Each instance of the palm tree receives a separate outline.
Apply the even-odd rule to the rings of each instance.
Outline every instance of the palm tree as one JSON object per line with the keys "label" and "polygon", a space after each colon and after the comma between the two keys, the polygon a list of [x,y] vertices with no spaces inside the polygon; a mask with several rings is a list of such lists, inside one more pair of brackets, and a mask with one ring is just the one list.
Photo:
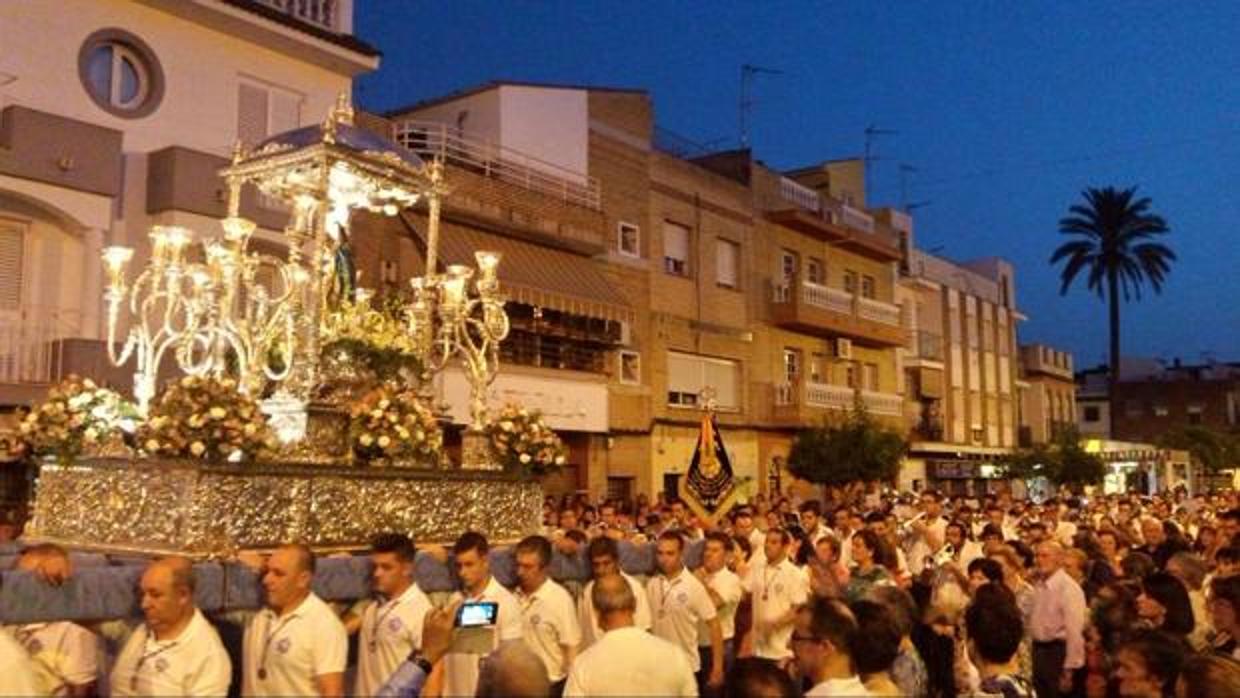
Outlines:
{"label": "palm tree", "polygon": [[1109,307],[1109,341],[1110,379],[1113,387],[1118,381],[1120,370],[1120,300],[1140,299],[1142,286],[1147,281],[1156,293],[1160,293],[1175,255],[1171,249],[1156,240],[1170,231],[1165,220],[1150,211],[1151,201],[1147,196],[1134,200],[1136,187],[1120,190],[1110,187],[1099,189],[1090,187],[1081,193],[1087,204],[1070,205],[1069,215],[1059,221],[1059,232],[1072,238],[1058,247],[1050,258],[1051,265],[1067,260],[1060,273],[1062,283],[1060,292],[1063,296],[1081,271],[1088,270],[1087,288],[1106,300]]}

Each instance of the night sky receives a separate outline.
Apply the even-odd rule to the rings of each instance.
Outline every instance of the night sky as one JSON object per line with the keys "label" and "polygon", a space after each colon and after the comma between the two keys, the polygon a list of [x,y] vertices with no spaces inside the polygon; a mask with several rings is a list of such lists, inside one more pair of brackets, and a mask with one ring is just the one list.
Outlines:
{"label": "night sky", "polygon": [[1202,361],[1240,359],[1240,284],[1236,277],[1240,214],[1240,2],[999,3],[995,2],[650,3],[358,0],[355,32],[384,52],[382,68],[357,83],[357,99],[367,109],[384,110],[498,79],[644,88],[653,95],[658,125],[713,149],[736,147],[740,66],[746,63],[781,70],[783,75],[761,75],[754,81],[751,138],[756,157],[779,170],[862,153],[868,124],[898,133],[875,138],[870,205],[913,203],[919,247],[959,260],[998,254],[1016,263],[1018,304],[1031,319],[1021,327],[1021,342],[1043,341],[1073,351],[1079,368],[1103,362],[1106,350],[1105,305],[1079,286],[1060,297],[1058,275],[1046,262],[1058,242],[1057,222],[1086,185],[1139,186],[1172,227],[1168,241],[1180,256],[1164,292],[1123,309],[1124,354]]}

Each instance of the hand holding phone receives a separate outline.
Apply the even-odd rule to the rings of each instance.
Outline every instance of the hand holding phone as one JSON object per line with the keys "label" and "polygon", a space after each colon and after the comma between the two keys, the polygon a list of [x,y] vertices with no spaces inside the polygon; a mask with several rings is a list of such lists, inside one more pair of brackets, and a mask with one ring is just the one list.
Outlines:
{"label": "hand holding phone", "polygon": [[456,615],[455,626],[459,628],[473,628],[495,626],[498,616],[498,603],[494,602],[480,601],[478,602],[465,602],[460,605]]}

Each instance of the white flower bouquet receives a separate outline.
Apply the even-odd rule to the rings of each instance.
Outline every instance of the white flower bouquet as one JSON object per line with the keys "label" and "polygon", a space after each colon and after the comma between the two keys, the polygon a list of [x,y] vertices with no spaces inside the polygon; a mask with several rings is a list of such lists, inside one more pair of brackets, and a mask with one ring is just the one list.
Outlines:
{"label": "white flower bouquet", "polygon": [[385,461],[393,463],[408,461],[434,462],[439,459],[443,446],[443,432],[433,412],[420,401],[415,391],[387,383],[369,393],[352,407],[349,436],[355,456],[366,461]]}
{"label": "white flower bouquet", "polygon": [[520,470],[532,475],[542,475],[561,467],[567,462],[568,450],[556,433],[545,423],[540,412],[529,410],[516,404],[507,404],[497,413],[486,428],[492,450],[497,460],[507,469]]}
{"label": "white flower bouquet", "polygon": [[98,386],[92,380],[70,375],[50,390],[47,400],[26,415],[18,425],[24,451],[35,456],[52,456],[63,462],[69,462],[85,450],[96,446],[119,433],[134,434],[139,418],[136,407],[112,390]]}

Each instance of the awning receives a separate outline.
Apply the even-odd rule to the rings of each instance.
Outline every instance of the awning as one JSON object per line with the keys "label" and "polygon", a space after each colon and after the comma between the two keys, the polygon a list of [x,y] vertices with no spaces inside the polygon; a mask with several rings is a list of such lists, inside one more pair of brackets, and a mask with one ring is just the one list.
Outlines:
{"label": "awning", "polygon": [[605,277],[599,262],[588,257],[503,236],[483,232],[446,223],[442,228],[440,254],[445,264],[463,264],[472,267],[476,266],[474,251],[487,250],[502,253],[499,274],[502,289],[513,301],[584,316],[610,320],[632,322],[634,312],[627,302]]}

